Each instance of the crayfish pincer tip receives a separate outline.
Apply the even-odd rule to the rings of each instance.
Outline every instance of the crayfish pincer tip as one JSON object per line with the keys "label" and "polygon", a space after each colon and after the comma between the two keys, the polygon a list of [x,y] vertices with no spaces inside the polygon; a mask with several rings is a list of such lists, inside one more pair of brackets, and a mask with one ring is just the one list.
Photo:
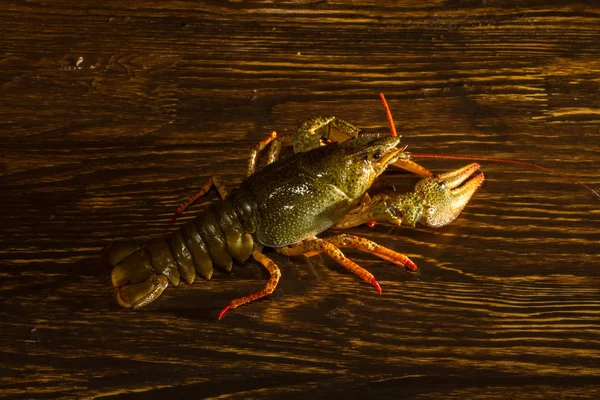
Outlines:
{"label": "crayfish pincer tip", "polygon": [[231,310],[231,305],[227,305],[220,313],[218,319],[219,320],[221,320],[225,314],[230,308]]}
{"label": "crayfish pincer tip", "polygon": [[380,295],[382,292],[382,290],[379,284],[375,278],[371,278],[370,282],[375,288],[378,292]]}

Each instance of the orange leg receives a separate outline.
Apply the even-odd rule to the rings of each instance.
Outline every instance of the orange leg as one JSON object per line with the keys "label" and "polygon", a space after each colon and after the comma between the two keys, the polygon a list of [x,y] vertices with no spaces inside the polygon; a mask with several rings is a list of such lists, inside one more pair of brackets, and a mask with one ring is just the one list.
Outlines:
{"label": "orange leg", "polygon": [[[247,172],[247,176],[252,175],[256,170],[256,164],[259,153],[263,151],[267,145],[271,144],[267,158],[267,164],[270,164],[278,159],[281,149],[282,142],[289,141],[289,137],[286,136],[278,137],[276,132],[272,131],[267,137],[255,145],[249,154]],[[213,185],[216,187],[221,198],[227,197],[227,190],[221,183],[219,177],[216,175],[207,180],[200,189],[200,190],[192,195],[183,203],[179,207],[172,218],[171,225],[175,222],[178,217],[192,204],[207,193]]]}
{"label": "orange leg", "polygon": [[276,131],[272,131],[267,137],[255,145],[250,151],[248,159],[247,172],[248,177],[256,172],[256,165],[259,154],[265,149],[267,145],[271,144],[268,155],[267,160],[267,164],[271,164],[278,159],[281,148],[282,142],[290,140],[287,136],[278,137]]}
{"label": "orange leg", "polygon": [[228,310],[236,308],[242,305],[259,299],[273,293],[280,279],[281,273],[277,265],[273,261],[256,249],[252,253],[253,258],[262,264],[270,273],[270,277],[264,289],[246,296],[233,300],[223,309],[219,315],[219,319],[220,321]]}
{"label": "orange leg", "polygon": [[379,257],[400,266],[404,266],[413,271],[417,269],[417,265],[412,262],[407,256],[387,248],[367,239],[347,234],[341,234],[336,236],[324,239],[328,242],[340,247],[350,247],[374,254]]}
{"label": "orange leg", "polygon": [[316,239],[308,239],[304,241],[285,247],[275,249],[282,254],[290,256],[296,256],[300,255],[311,256],[323,252],[336,261],[348,270],[356,275],[363,280],[372,284],[379,293],[381,293],[381,287],[371,273],[347,258],[344,255],[335,245],[323,239],[314,238]]}
{"label": "orange leg", "polygon": [[216,175],[207,179],[207,180],[202,186],[199,191],[194,194],[190,197],[183,203],[179,206],[171,220],[171,225],[173,225],[178,217],[192,204],[201,197],[205,195],[210,189],[214,185],[218,192],[221,198],[227,197],[227,191],[226,187],[222,184],[218,175]]}

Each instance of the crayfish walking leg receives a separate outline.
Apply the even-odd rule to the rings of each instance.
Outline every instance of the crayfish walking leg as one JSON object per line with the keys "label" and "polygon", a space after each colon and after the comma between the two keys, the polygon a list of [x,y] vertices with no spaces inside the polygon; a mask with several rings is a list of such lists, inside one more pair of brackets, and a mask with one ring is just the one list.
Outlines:
{"label": "crayfish walking leg", "polygon": [[228,194],[228,190],[222,183],[218,174],[208,178],[206,182],[202,186],[199,190],[182,203],[176,211],[171,220],[171,225],[173,225],[178,217],[180,217],[187,208],[197,200],[202,197],[214,186],[217,190],[221,199],[226,198]]}
{"label": "crayfish walking leg", "polygon": [[302,122],[293,134],[278,135],[274,130],[267,137],[256,144],[250,151],[248,160],[247,177],[256,172],[256,166],[258,157],[265,148],[270,145],[267,158],[267,165],[272,163],[278,159],[282,146],[288,144],[292,144],[295,153],[308,151],[334,141],[344,141],[349,139],[358,137],[363,131],[357,127],[347,122],[335,117],[325,117],[317,116],[308,119]]}
{"label": "crayfish walking leg", "polygon": [[243,297],[231,301],[219,314],[219,321],[228,310],[236,308],[242,305],[259,299],[269,295],[275,290],[281,276],[280,268],[269,258],[262,253],[258,249],[254,249],[252,253],[252,257],[263,265],[270,273],[270,277],[264,289]]}
{"label": "crayfish walking leg", "polygon": [[364,251],[369,252],[379,257],[392,262],[398,265],[405,266],[412,270],[416,270],[417,266],[407,257],[377,244],[369,240],[351,235],[341,234],[331,238],[321,239],[317,238],[307,239],[301,242],[285,247],[277,248],[276,251],[287,256],[296,256],[303,255],[308,257],[321,253],[325,253],[348,270],[356,275],[363,280],[372,284],[380,294],[382,289],[372,274],[349,259],[340,251],[338,247],[352,247]]}

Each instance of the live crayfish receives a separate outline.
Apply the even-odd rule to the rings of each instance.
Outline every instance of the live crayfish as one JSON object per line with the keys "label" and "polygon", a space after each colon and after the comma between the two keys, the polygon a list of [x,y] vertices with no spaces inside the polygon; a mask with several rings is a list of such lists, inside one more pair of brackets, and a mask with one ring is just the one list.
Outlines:
{"label": "live crayfish", "polygon": [[[366,134],[352,125],[333,117],[328,118],[316,117],[304,122],[293,137],[278,138],[274,132],[251,151],[248,166],[248,178],[228,195],[218,181],[208,181],[196,198],[206,192],[214,182],[223,198],[166,237],[154,239],[141,244],[124,243],[108,246],[102,251],[102,257],[113,269],[111,277],[118,303],[123,307],[140,308],[154,301],[170,283],[177,286],[181,279],[190,285],[198,275],[211,280],[214,264],[230,272],[234,259],[243,263],[251,256],[269,271],[270,277],[264,289],[232,301],[221,312],[219,319],[229,310],[271,294],[279,281],[280,271],[276,264],[262,252],[264,247],[271,247],[281,254],[292,256],[325,253],[362,279],[371,283],[381,294],[381,289],[373,275],[345,257],[338,247],[354,247],[415,271],[417,267],[408,257],[363,238],[345,234],[322,239],[315,236],[332,227],[346,228],[373,221],[414,226],[419,221],[428,226],[443,226],[457,217],[484,179],[481,173],[460,186],[480,166],[475,164],[437,176],[409,160],[410,156],[399,145],[400,137]],[[366,192],[378,176],[392,163],[426,177],[418,182],[414,192],[403,195],[377,194],[371,198]],[[271,142],[267,166],[255,173],[257,155]],[[295,154],[282,160],[277,160],[281,143],[287,141],[293,142]],[[331,127],[345,135],[340,138],[347,141],[322,145],[335,137]]]}

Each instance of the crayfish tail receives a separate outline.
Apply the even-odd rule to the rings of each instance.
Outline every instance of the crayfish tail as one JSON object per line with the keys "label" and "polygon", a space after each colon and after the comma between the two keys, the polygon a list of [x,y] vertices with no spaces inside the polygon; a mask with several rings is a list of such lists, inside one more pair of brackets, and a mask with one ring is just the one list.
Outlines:
{"label": "crayfish tail", "polygon": [[234,259],[244,261],[249,258],[254,247],[253,239],[250,233],[255,229],[256,219],[251,211],[253,207],[242,195],[238,193],[216,203],[210,208],[166,236],[149,240],[144,243],[124,242],[107,246],[100,254],[104,262],[112,268],[111,279],[116,292],[116,301],[125,308],[140,308],[150,303],[160,296],[169,283],[177,287],[181,281],[191,285],[199,275],[210,281],[213,274],[213,264],[227,271],[231,270]]}
{"label": "crayfish tail", "polygon": [[106,265],[113,268],[120,262],[128,256],[133,253],[141,247],[140,243],[131,241],[126,241],[122,242],[114,243],[109,244],[102,249],[100,254],[101,258]]}
{"label": "crayfish tail", "polygon": [[124,286],[117,289],[115,294],[117,302],[124,308],[132,308],[137,309],[143,307],[158,298],[167,287],[169,282],[165,276],[153,274],[153,275],[144,281],[139,283]]}

